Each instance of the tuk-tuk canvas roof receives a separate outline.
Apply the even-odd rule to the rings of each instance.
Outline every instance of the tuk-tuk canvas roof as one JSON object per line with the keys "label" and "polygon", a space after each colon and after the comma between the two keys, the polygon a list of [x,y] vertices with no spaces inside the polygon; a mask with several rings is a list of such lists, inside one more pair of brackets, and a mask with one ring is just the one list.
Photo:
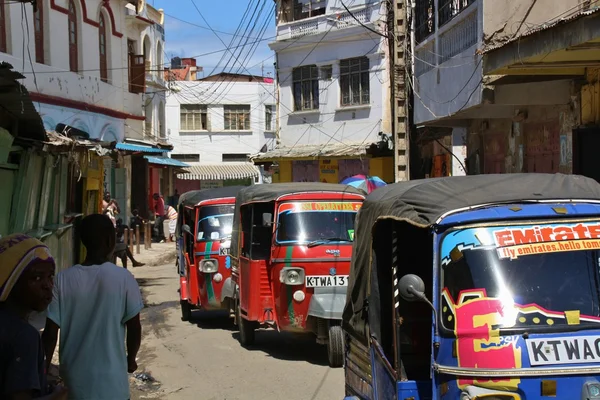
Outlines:
{"label": "tuk-tuk canvas roof", "polygon": [[231,246],[231,256],[238,257],[238,228],[240,224],[240,210],[241,206],[250,202],[270,202],[275,201],[282,196],[307,192],[336,193],[344,193],[365,196],[365,193],[361,190],[348,185],[321,183],[295,182],[297,183],[286,183],[264,184],[249,186],[239,191],[236,198],[233,232]]}
{"label": "tuk-tuk canvas roof", "polygon": [[[363,312],[368,294],[369,277],[372,266],[372,230],[379,219],[391,218],[405,221],[414,225],[424,227],[435,225],[442,216],[451,211],[488,204],[509,203],[519,203],[528,201],[569,199],[582,200],[600,200],[600,185],[593,179],[575,175],[551,174],[503,174],[437,178],[411,181],[394,184],[373,191],[366,199],[358,213],[352,259],[352,266],[346,305],[343,316],[345,330],[367,343],[366,333],[367,315]],[[379,315],[369,315],[369,319],[380,319]]]}
{"label": "tuk-tuk canvas roof", "polygon": [[245,186],[231,186],[219,188],[198,190],[192,191],[187,192],[181,195],[179,199],[179,206],[183,205],[188,207],[192,207],[198,204],[199,202],[214,199],[222,198],[235,197],[241,189],[245,188]]}

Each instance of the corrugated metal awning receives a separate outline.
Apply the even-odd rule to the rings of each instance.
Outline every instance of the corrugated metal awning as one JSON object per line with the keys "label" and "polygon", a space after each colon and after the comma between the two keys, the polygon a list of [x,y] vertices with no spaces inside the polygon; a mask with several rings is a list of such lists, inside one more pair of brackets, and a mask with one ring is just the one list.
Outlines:
{"label": "corrugated metal awning", "polygon": [[312,158],[323,157],[355,157],[366,156],[368,147],[371,146],[372,142],[363,142],[361,143],[330,143],[326,145],[319,144],[311,145],[300,145],[289,147],[282,147],[263,153],[252,155],[249,158],[254,161],[262,161],[282,159]]}
{"label": "corrugated metal awning", "polygon": [[251,163],[235,163],[210,164],[189,163],[189,168],[186,168],[187,173],[178,174],[177,177],[184,180],[228,180],[252,178],[259,176],[259,170]]}
{"label": "corrugated metal awning", "polygon": [[144,157],[149,163],[154,164],[170,166],[186,168],[184,167],[190,167],[190,165],[175,159],[164,157],[160,157],[144,156]]}
{"label": "corrugated metal awning", "polygon": [[127,143],[116,143],[116,149],[121,150],[137,152],[150,153],[155,154],[162,153],[166,153],[170,151],[166,149],[162,149],[146,146],[138,145]]}

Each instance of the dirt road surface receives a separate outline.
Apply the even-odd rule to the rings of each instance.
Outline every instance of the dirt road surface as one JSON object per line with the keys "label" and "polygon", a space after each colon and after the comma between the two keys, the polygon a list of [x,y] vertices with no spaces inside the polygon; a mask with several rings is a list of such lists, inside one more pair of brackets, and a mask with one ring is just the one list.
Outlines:
{"label": "dirt road surface", "polygon": [[250,349],[242,348],[237,339],[237,332],[231,320],[222,314],[195,312],[195,319],[191,322],[182,322],[177,292],[179,281],[175,266],[175,244],[153,244],[152,248],[135,257],[149,265],[132,270],[140,285],[147,306],[142,313],[144,336],[141,350],[138,357],[139,368],[137,378],[131,377],[132,399],[260,400],[291,400],[342,399],[344,395],[343,369],[330,369],[327,365],[325,348],[316,344],[312,337],[294,337],[271,330],[257,331],[256,344]]}

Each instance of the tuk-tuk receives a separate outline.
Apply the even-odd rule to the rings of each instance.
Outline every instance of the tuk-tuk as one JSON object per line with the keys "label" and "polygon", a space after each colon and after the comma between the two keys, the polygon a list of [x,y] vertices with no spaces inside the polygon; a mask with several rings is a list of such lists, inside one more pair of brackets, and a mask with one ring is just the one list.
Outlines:
{"label": "tuk-tuk", "polygon": [[441,178],[411,181],[381,188],[368,196],[358,215],[347,301],[343,315],[343,326],[346,341],[345,374],[346,399],[436,399],[463,400],[600,399],[600,184],[589,178],[556,174],[508,174]]}
{"label": "tuk-tuk", "polygon": [[178,218],[176,231],[178,255],[177,261],[180,278],[180,301],[183,321],[189,321],[193,309],[212,310],[231,310],[234,288],[231,278],[230,258],[229,254],[231,241],[235,197],[243,186],[233,186],[221,188],[191,191],[180,196],[178,207]]}
{"label": "tuk-tuk", "polygon": [[364,199],[364,192],[349,186],[320,183],[291,183],[284,184],[255,185],[243,189],[237,194],[231,252],[233,280],[236,284],[235,301],[235,321],[239,330],[239,340],[244,347],[254,343],[256,329],[261,326],[272,327],[280,331],[316,334],[318,343],[327,345],[330,365],[336,367],[343,364],[343,337],[341,327],[341,318],[345,300],[356,214]]}

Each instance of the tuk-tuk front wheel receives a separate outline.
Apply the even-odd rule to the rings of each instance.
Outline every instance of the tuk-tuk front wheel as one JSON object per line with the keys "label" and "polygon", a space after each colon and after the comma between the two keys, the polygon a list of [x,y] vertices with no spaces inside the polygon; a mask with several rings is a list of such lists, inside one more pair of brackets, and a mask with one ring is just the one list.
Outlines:
{"label": "tuk-tuk front wheel", "polygon": [[182,315],[181,319],[183,320],[181,321],[190,321],[192,316],[192,308],[188,301],[186,300],[181,300],[180,303]]}
{"label": "tuk-tuk front wheel", "polygon": [[237,323],[239,331],[239,338],[240,344],[244,347],[250,346],[254,344],[255,340],[255,325],[254,323],[243,318],[241,314],[241,308],[238,301],[236,308],[236,315]]}
{"label": "tuk-tuk front wheel", "polygon": [[327,349],[329,366],[333,368],[343,367],[344,358],[343,331],[341,326],[337,325],[330,325],[328,332],[328,336]]}

